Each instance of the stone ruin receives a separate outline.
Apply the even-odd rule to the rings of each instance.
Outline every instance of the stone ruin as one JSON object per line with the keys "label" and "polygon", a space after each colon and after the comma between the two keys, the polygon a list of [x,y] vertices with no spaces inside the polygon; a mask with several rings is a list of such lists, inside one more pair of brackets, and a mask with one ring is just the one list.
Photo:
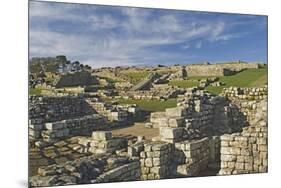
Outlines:
{"label": "stone ruin", "polygon": [[47,142],[53,142],[67,137],[81,135],[91,135],[92,131],[103,130],[109,130],[110,128],[125,125],[133,121],[140,120],[143,116],[142,111],[135,105],[119,105],[115,106],[99,102],[94,98],[90,99],[86,99],[83,97],[75,96],[53,97],[39,97],[32,96],[29,100],[29,138],[33,140],[42,139]]}
{"label": "stone ruin", "polygon": [[185,89],[176,87],[170,86],[167,84],[152,84],[152,87],[148,90],[130,91],[119,92],[119,96],[122,98],[127,99],[129,98],[139,100],[143,100],[141,99],[147,100],[152,99],[159,100],[163,99],[166,100],[172,98],[176,98],[177,96],[185,93]]}
{"label": "stone ruin", "polygon": [[246,63],[225,63],[219,64],[221,63],[215,64],[193,64],[186,66],[186,70],[188,74],[188,76],[227,76],[232,75],[245,69],[257,69],[260,67],[258,63],[248,63],[244,62]]}
{"label": "stone ruin", "polygon": [[236,98],[240,99],[249,100],[256,100],[267,99],[267,95],[268,89],[266,85],[265,87],[259,88],[246,88],[234,87],[224,88],[222,92],[222,95],[227,98],[230,99]]}
{"label": "stone ruin", "polygon": [[[80,98],[72,99],[34,98],[30,108],[31,125],[29,126],[35,138],[38,130],[42,137],[45,132],[52,131],[56,139],[49,135],[53,140],[44,144],[35,143],[36,147],[31,147],[31,164],[35,165],[29,182],[31,186],[45,186],[84,183],[93,183],[123,181],[144,180],[211,175],[222,175],[267,172],[268,165],[267,138],[267,90],[263,88],[241,89],[224,90],[228,97],[216,96],[201,91],[193,90],[188,91],[178,99],[177,107],[167,109],[163,112],[157,112],[151,113],[149,122],[146,123],[146,128],[159,128],[159,136],[148,140],[142,137],[123,137],[113,136],[109,130],[112,123],[106,116],[107,107],[97,108],[98,102],[92,101],[92,104]],[[33,164],[39,159],[38,155],[43,155],[47,162],[40,166]],[[86,128],[87,136],[82,135],[76,136],[90,124],[91,129]],[[77,156],[71,160],[61,160],[65,155]],[[252,97],[239,97],[246,94]],[[64,137],[65,132],[68,132],[68,138]],[[82,125],[83,129],[75,129]],[[39,152],[34,157],[33,152]],[[88,122],[82,118],[89,118]],[[72,105],[67,105],[70,100]],[[99,122],[94,121],[94,116]],[[49,101],[57,101],[53,103]]]}
{"label": "stone ruin", "polygon": [[81,72],[76,72],[72,73],[72,72],[60,75],[57,79],[56,78],[52,84],[53,84],[55,88],[69,87],[76,86],[84,86],[96,84],[99,84],[98,80],[88,72],[86,71],[79,71]]}

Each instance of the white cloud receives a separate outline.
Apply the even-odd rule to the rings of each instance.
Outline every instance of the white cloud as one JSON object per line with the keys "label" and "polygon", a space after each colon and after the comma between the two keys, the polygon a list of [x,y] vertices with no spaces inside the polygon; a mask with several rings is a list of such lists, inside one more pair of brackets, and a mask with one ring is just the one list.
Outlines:
{"label": "white cloud", "polygon": [[[79,60],[83,63],[88,63],[95,67],[102,66],[142,64],[147,63],[158,63],[176,60],[181,61],[185,61],[180,53],[172,52],[156,52],[151,50],[152,46],[182,43],[186,43],[182,48],[188,50],[191,48],[190,41],[198,40],[194,47],[200,50],[203,41],[207,41],[212,42],[229,40],[234,36],[229,33],[225,33],[227,24],[221,20],[217,21],[215,20],[207,22],[203,20],[193,20],[191,19],[187,21],[180,16],[166,12],[156,17],[151,9],[123,8],[118,8],[120,14],[126,17],[122,19],[107,12],[103,14],[99,14],[95,11],[91,11],[91,14],[77,14],[73,11],[83,10],[79,5],[69,4],[64,6],[60,4],[51,5],[47,3],[35,2],[31,2],[30,17],[36,23],[40,23],[40,19],[51,21],[56,20],[62,20],[72,22],[86,23],[86,27],[81,29],[81,34],[74,34],[68,31],[62,32],[55,31],[52,27],[33,28],[31,24],[30,33],[30,52],[32,56],[54,56],[62,53],[75,60]],[[121,28],[123,32],[113,32],[112,28]],[[83,33],[85,28],[87,34]]]}

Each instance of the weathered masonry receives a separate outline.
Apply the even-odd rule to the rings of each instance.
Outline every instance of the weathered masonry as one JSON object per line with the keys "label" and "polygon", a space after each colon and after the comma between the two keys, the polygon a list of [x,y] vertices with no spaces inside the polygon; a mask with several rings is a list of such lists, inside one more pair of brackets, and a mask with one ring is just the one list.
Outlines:
{"label": "weathered masonry", "polygon": [[195,65],[197,64],[186,66],[187,76],[226,76],[234,74],[244,69],[247,69],[252,68],[257,69],[259,68],[259,64],[257,63],[232,63],[230,64],[201,64]]}
{"label": "weathered masonry", "polygon": [[[30,180],[31,186],[43,186],[88,183],[142,180],[149,180],[180,177],[186,177],[206,175],[221,175],[266,172],[268,168],[267,101],[267,87],[262,88],[230,88],[224,91],[223,96],[216,96],[200,91],[190,91],[178,98],[177,107],[167,109],[163,112],[155,112],[150,114],[150,121],[146,124],[147,128],[159,128],[159,136],[147,140],[141,136],[137,137],[115,136],[105,128],[115,123],[106,118],[107,108],[96,101],[87,102],[81,98],[34,98],[31,107],[30,115],[32,123],[29,128],[37,131],[38,127],[43,126],[40,130],[45,144],[35,143],[37,147],[33,147],[31,152],[32,176]],[[68,106],[66,101],[71,101],[76,107]],[[35,165],[44,159],[44,165]],[[76,118],[67,119],[70,115]],[[53,108],[53,113],[48,112]],[[87,134],[83,135],[85,129]],[[72,159],[68,160],[72,155]]]}

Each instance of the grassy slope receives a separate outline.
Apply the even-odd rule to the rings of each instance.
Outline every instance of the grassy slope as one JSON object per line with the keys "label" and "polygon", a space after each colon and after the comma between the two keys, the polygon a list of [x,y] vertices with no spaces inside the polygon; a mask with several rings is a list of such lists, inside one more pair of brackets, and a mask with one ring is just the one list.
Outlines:
{"label": "grassy slope", "polygon": [[131,78],[133,83],[136,83],[144,79],[148,76],[149,72],[150,71],[135,71],[125,70],[127,71],[122,71],[122,75],[123,74]]}
{"label": "grassy slope", "polygon": [[234,86],[241,87],[260,87],[267,83],[267,70],[266,68],[264,69],[251,69],[245,70],[241,72],[236,74],[237,75],[219,77],[219,81],[225,83],[225,84],[226,85],[217,87],[209,86],[205,89],[208,91],[215,94],[219,94],[225,86],[226,87]]}
{"label": "grassy slope", "polygon": [[138,100],[126,99],[122,99],[117,101],[119,102],[117,103],[124,104],[135,104],[139,105],[142,109],[149,111],[163,111],[167,108],[176,107],[176,99],[170,99],[165,101],[151,100]]}

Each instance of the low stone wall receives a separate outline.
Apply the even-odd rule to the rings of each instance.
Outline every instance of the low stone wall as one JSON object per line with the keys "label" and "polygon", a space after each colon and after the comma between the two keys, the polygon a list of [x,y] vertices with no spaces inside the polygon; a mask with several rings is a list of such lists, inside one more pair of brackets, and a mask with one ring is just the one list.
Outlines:
{"label": "low stone wall", "polygon": [[89,145],[90,145],[89,150],[89,152],[96,154],[114,153],[115,151],[123,148],[127,148],[127,142],[128,142],[125,138],[119,137],[112,137],[112,133],[109,131],[97,131],[92,133],[92,140],[89,140],[91,141],[86,144]]}
{"label": "low stone wall", "polygon": [[133,181],[140,180],[140,176],[141,172],[140,167],[140,163],[139,161],[135,161],[128,164],[123,165],[106,172],[98,177],[97,178],[93,183],[101,183],[112,182],[129,181]]}
{"label": "low stone wall", "polygon": [[184,141],[175,144],[175,148],[174,161],[175,159],[177,165],[176,169],[177,175],[189,176],[193,176],[198,175],[200,171],[206,169],[210,159],[210,153],[209,140],[207,137],[199,140]]}
{"label": "low stone wall", "polygon": [[[190,65],[186,67],[186,69],[188,77],[197,76],[226,76],[225,71],[226,73],[226,69],[222,67],[220,67],[209,65],[200,65],[196,66],[194,65]],[[230,73],[229,75],[231,75]]]}
{"label": "low stone wall", "polygon": [[57,164],[41,167],[38,170],[38,175],[32,176],[29,180],[30,186],[34,187],[43,186],[51,186],[70,185],[77,184],[94,183],[123,181],[140,180],[140,168],[139,161],[126,158],[127,157],[107,158],[96,158],[93,156],[89,157],[85,157],[72,161],[67,162],[61,165],[55,165]]}
{"label": "low stone wall", "polygon": [[258,63],[232,63],[230,64],[207,64],[209,65],[202,64],[198,64],[190,65],[186,66],[187,75],[190,76],[226,76],[231,75],[242,70],[251,68],[256,69],[260,68]]}
{"label": "low stone wall", "polygon": [[79,118],[64,120],[56,122],[46,123],[42,130],[41,129],[42,134],[42,138],[46,141],[51,142],[56,141],[63,138],[71,136],[84,135],[89,135],[95,130],[103,130],[108,128],[107,125],[107,120],[103,117],[97,114],[92,114],[94,115],[88,115],[81,118]]}
{"label": "low stone wall", "polygon": [[31,122],[31,124],[40,124],[46,122],[51,122],[66,119],[78,117],[95,113],[95,109],[94,111],[87,103],[83,97],[73,96],[58,97],[34,96],[30,96],[29,99],[29,118]]}
{"label": "low stone wall", "polygon": [[169,165],[171,162],[173,158],[172,157],[172,145],[164,142],[153,142],[151,143],[144,144],[144,149],[145,150],[140,153],[141,175],[141,180],[146,180],[161,179],[167,177],[169,174]]}
{"label": "low stone wall", "polygon": [[89,98],[87,101],[89,105],[99,113],[106,117],[110,121],[114,123],[111,123],[115,126],[127,125],[128,124],[134,121],[136,121],[144,119],[143,115],[144,115],[142,110],[136,105],[132,104],[116,105],[112,105],[104,102],[92,101]]}
{"label": "low stone wall", "polygon": [[224,88],[222,92],[222,96],[224,96],[227,98],[232,99],[249,100],[260,100],[267,99],[267,97],[268,89],[266,85],[265,87],[257,88],[246,88],[234,87]]}

